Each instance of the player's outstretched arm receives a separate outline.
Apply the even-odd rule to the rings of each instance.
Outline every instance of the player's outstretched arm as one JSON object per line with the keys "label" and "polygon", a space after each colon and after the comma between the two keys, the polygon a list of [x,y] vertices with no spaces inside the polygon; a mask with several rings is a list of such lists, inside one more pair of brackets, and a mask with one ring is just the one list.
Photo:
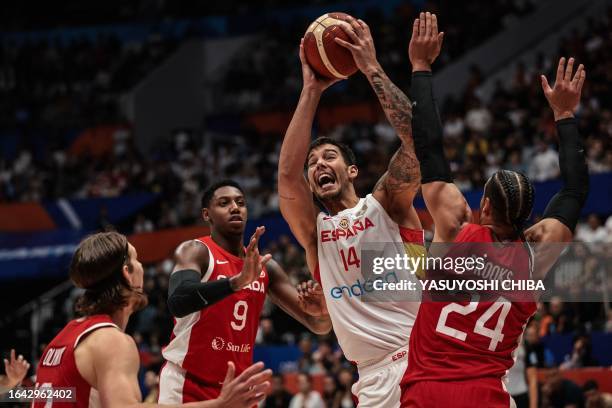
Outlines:
{"label": "player's outstretched arm", "polygon": [[310,269],[314,270],[316,263],[316,220],[317,212],[310,189],[304,176],[304,170],[314,117],[322,92],[338,80],[324,80],[317,77],[306,61],[302,39],[299,49],[299,54],[303,78],[303,88],[295,111],[284,137],[280,153],[278,169],[278,182],[279,204],[282,215],[288,223],[293,234],[307,253],[307,261]]}
{"label": "player's outstretched arm", "polygon": [[415,225],[406,225],[408,221],[418,222],[412,202],[420,186],[420,174],[419,165],[415,152],[411,129],[412,109],[410,100],[388,77],[377,60],[373,39],[369,28],[364,21],[347,16],[345,21],[349,24],[341,26],[352,41],[352,44],[337,37],[334,41],[351,51],[356,64],[362,73],[366,76],[377,96],[387,118],[402,142],[400,147],[390,161],[387,172],[381,177],[374,190],[373,194],[396,222],[401,225],[410,226]]}
{"label": "player's outstretched arm", "polygon": [[[243,269],[241,273],[228,279],[221,279],[209,282],[206,275],[210,258],[208,248],[197,240],[186,241],[179,246],[175,253],[175,267],[170,277],[168,303],[169,309],[173,316],[182,317],[200,310],[211,305],[243,288],[258,278],[263,266],[271,259],[271,255],[260,256],[258,248],[258,240],[265,231],[265,227],[258,227],[251,238],[247,247]],[[203,275],[205,279],[202,283]]]}
{"label": "player's outstretched arm", "polygon": [[[79,371],[89,384],[98,390],[102,407],[108,408],[121,407],[144,407],[159,406],[156,404],[145,404],[141,402],[141,395],[138,383],[139,357],[136,345],[132,338],[114,328],[103,328],[95,331],[82,342],[77,349],[75,357]],[[223,408],[252,406],[264,399],[265,393],[269,387],[268,381],[272,374],[270,370],[263,371],[263,363],[258,363],[248,368],[239,376],[234,379],[235,367],[231,363],[228,368],[228,372],[219,397],[214,400],[194,403],[173,405],[158,405],[164,407]],[[114,346],[108,348],[109,343]]]}
{"label": "player's outstretched arm", "polygon": [[544,93],[553,112],[559,138],[559,162],[563,184],[562,189],[552,198],[544,212],[542,220],[525,231],[525,235],[528,241],[537,243],[536,248],[536,269],[539,274],[545,274],[556,260],[561,248],[545,244],[558,243],[571,241],[580,213],[588,195],[589,185],[589,179],[583,141],[578,131],[574,113],[578,106],[582,89],[586,76],[585,68],[581,63],[573,76],[574,59],[570,58],[566,65],[566,58],[561,58],[559,62],[554,87],[551,88],[545,76],[541,76],[542,86]]}
{"label": "player's outstretched arm", "polygon": [[304,296],[300,285],[300,292],[293,286],[285,272],[279,264],[272,259],[267,265],[267,269],[270,278],[269,293],[271,300],[288,314],[297,320],[311,331],[317,334],[326,334],[331,330],[332,325],[321,289],[318,284],[314,284],[310,280],[310,293],[306,287],[308,296]]}
{"label": "player's outstretched arm", "polygon": [[463,224],[471,219],[471,212],[461,192],[453,183],[449,165],[444,156],[443,147],[443,128],[433,92],[431,65],[440,53],[444,34],[438,31],[437,16],[428,12],[421,14],[414,22],[412,35],[409,46],[409,56],[412,67],[412,80],[410,94],[413,99],[413,111],[412,126],[417,156],[420,164],[422,193],[428,210],[432,216],[435,225],[434,242],[452,242]]}

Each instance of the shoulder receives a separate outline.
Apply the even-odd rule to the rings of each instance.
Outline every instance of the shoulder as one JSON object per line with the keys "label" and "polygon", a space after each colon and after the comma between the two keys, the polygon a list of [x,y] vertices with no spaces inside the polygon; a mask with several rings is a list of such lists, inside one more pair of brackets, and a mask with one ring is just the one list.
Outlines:
{"label": "shoulder", "polygon": [[525,232],[526,241],[537,243],[552,242],[571,242],[573,235],[570,229],[564,224],[556,218],[545,218],[529,228]]}
{"label": "shoulder", "polygon": [[[124,333],[115,327],[103,327],[92,332],[83,342],[83,347],[87,349],[98,357],[111,357],[115,358],[120,357],[132,357],[138,359],[138,350],[135,342],[132,337]],[[108,346],[112,343],[112,347]]]}
{"label": "shoulder", "polygon": [[208,246],[198,239],[194,239],[185,241],[180,244],[175,251],[174,257],[177,264],[184,263],[196,263],[200,266],[207,266],[209,259],[209,250]]}
{"label": "shoulder", "polygon": [[482,226],[478,224],[468,223],[464,223],[461,227],[454,241],[455,242],[470,242],[476,240],[480,240],[485,239],[489,237],[489,231],[487,227]]}
{"label": "shoulder", "polygon": [[117,367],[123,365],[134,368],[139,366],[140,362],[137,346],[132,338],[115,327],[104,327],[96,330],[89,334],[78,346],[75,351],[75,361],[78,370],[82,377],[92,386],[96,386],[98,380],[101,376],[111,372],[116,372]]}

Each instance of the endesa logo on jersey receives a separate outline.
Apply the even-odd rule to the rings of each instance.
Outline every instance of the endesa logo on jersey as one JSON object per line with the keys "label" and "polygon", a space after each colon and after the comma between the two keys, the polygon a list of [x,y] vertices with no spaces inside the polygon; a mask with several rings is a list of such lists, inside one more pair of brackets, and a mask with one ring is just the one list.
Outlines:
{"label": "endesa logo on jersey", "polygon": [[343,218],[340,222],[340,228],[333,229],[327,230],[321,230],[321,235],[320,239],[322,243],[336,241],[342,239],[347,239],[357,235],[361,232],[367,229],[375,226],[373,222],[367,217],[363,221],[361,220],[355,221],[352,226],[348,226],[348,220]]}
{"label": "endesa logo on jersey", "polygon": [[357,281],[350,285],[344,285],[331,288],[330,294],[333,299],[340,299],[346,296],[350,298],[355,297],[359,297],[367,293],[374,291],[374,281],[380,281],[390,283],[397,283],[399,280],[395,272],[387,272],[389,273],[377,277],[374,279],[369,278],[366,280],[357,279]]}

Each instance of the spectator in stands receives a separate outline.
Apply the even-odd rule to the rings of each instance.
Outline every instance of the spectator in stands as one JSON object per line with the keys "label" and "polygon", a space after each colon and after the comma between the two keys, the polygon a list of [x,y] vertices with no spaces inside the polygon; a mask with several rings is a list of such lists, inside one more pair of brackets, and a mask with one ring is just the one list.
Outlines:
{"label": "spectator in stands", "polygon": [[309,373],[314,364],[314,361],[312,355],[312,341],[311,337],[308,333],[304,333],[301,338],[299,342],[299,347],[302,354],[298,362],[298,367],[299,371]]}
{"label": "spectator in stands", "polygon": [[605,324],[605,331],[608,333],[612,333],[612,310],[608,310],[607,315],[607,320]]}
{"label": "spectator in stands", "polygon": [[508,382],[507,389],[516,403],[516,408],[522,408],[537,407],[538,396],[537,367],[528,364],[527,355],[523,341],[517,348],[515,352],[516,359],[514,364],[508,372]]}
{"label": "spectator in stands", "polygon": [[587,336],[579,335],[574,339],[573,348],[571,355],[567,355],[564,362],[559,366],[562,370],[596,366],[597,362],[592,355],[592,349],[590,340]]}
{"label": "spectator in stands", "polygon": [[548,306],[548,313],[540,320],[540,330],[539,334],[541,338],[552,333],[565,333],[569,332],[573,329],[571,320],[564,312],[564,304],[559,296],[552,297]]}
{"label": "spectator in stands", "polygon": [[538,139],[535,145],[535,152],[529,168],[528,175],[531,180],[540,182],[556,178],[558,177],[560,173],[558,161],[558,153],[552,149],[548,143],[541,139]]}
{"label": "spectator in stands", "polygon": [[605,227],[601,225],[601,220],[597,214],[590,214],[587,219],[587,223],[579,225],[576,232],[576,239],[584,242],[591,243],[603,243],[607,241],[609,237],[608,235],[609,233]]}
{"label": "spectator in stands", "polygon": [[586,401],[585,408],[607,408],[612,407],[612,394],[610,393],[599,391],[599,387],[598,383],[594,380],[589,380],[585,382],[582,388]]}
{"label": "spectator in stands", "polygon": [[5,374],[0,376],[0,395],[15,387],[21,383],[25,377],[30,367],[28,361],[24,359],[22,355],[15,357],[15,350],[11,348],[9,359],[4,359]]}
{"label": "spectator in stands", "polygon": [[133,228],[133,232],[136,233],[152,232],[154,230],[154,226],[151,220],[147,219],[144,215],[145,214],[138,214],[136,221]]}
{"label": "spectator in stands", "polygon": [[144,384],[147,391],[143,400],[144,403],[157,403],[159,395],[159,375],[155,371],[149,370],[145,373]]}
{"label": "spectator in stands", "polygon": [[289,405],[289,408],[325,408],[324,402],[319,392],[312,389],[312,380],[309,374],[303,373],[298,374],[298,385],[299,391],[292,399]]}
{"label": "spectator in stands", "polygon": [[272,389],[270,395],[266,399],[263,405],[263,408],[284,408],[288,407],[291,402],[293,396],[285,389],[283,376],[279,374],[274,374],[272,378]]}
{"label": "spectator in stands", "polygon": [[541,406],[546,407],[574,407],[579,408],[584,406],[584,397],[581,388],[573,382],[562,377],[559,370],[554,369],[548,375],[548,377],[542,386],[542,402]]}
{"label": "spectator in stands", "polygon": [[356,406],[356,401],[351,389],[355,381],[355,377],[353,371],[347,367],[341,369],[338,373],[338,389],[336,398],[334,408],[351,408]]}
{"label": "spectator in stands", "polygon": [[333,407],[336,395],[337,389],[337,379],[332,375],[328,374],[323,377],[323,391],[322,396],[324,403],[327,408]]}
{"label": "spectator in stands", "polygon": [[259,328],[256,338],[256,344],[265,344],[272,345],[281,343],[280,339],[274,328],[273,321],[269,318],[261,318]]}
{"label": "spectator in stands", "polygon": [[549,351],[541,341],[539,336],[536,322],[532,322],[527,326],[525,333],[525,363],[526,367],[544,368],[552,366],[554,363],[554,359],[551,352]]}

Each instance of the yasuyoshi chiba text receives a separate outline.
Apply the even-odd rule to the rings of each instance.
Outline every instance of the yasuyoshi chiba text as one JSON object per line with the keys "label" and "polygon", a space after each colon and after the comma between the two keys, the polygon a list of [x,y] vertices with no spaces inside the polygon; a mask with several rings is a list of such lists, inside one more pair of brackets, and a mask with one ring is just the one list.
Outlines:
{"label": "yasuyoshi chiba text", "polygon": [[387,290],[396,291],[413,291],[417,290],[434,291],[527,291],[544,291],[545,287],[542,280],[491,280],[451,279],[438,279],[436,280],[420,280],[416,281],[410,280],[401,280],[394,282],[386,282],[382,280],[373,280],[373,286],[374,290],[381,291]]}

